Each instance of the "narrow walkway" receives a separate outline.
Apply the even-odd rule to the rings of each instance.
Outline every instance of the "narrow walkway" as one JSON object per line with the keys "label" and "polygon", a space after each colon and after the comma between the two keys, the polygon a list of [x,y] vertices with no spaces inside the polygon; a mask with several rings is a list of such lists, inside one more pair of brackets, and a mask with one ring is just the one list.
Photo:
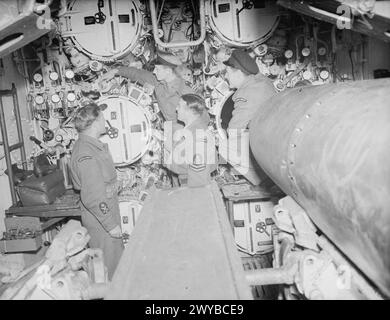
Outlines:
{"label": "narrow walkway", "polygon": [[214,182],[211,186],[200,188],[180,188],[168,190],[156,190],[154,194],[150,195],[142,211],[127,248],[125,250],[114,277],[108,294],[107,299],[222,299],[230,300],[243,299],[252,299],[250,289],[245,280],[242,262],[237,251],[220,192],[217,186]]}

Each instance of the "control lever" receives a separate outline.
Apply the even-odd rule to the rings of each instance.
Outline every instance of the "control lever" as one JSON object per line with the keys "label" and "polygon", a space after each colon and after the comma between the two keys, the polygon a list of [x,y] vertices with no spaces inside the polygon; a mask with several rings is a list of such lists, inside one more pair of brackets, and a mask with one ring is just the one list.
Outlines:
{"label": "control lever", "polygon": [[241,2],[243,3],[243,7],[235,13],[237,14],[235,15],[239,15],[244,9],[252,9],[253,7],[253,3],[252,1],[244,0]]}
{"label": "control lever", "polygon": [[119,134],[119,130],[111,125],[109,121],[107,119],[106,121],[109,127],[108,130],[106,127],[106,131],[108,135],[111,139],[113,139],[117,138]]}
{"label": "control lever", "polygon": [[243,3],[243,7],[240,10],[236,9],[236,14],[237,26],[238,38],[241,38],[241,31],[240,22],[240,18],[239,16],[241,12],[245,9],[252,9],[253,7],[253,2],[248,0],[243,0],[242,3]]}
{"label": "control lever", "polygon": [[105,20],[106,20],[106,16],[101,10],[104,6],[104,0],[98,0],[98,13],[95,14],[95,19],[96,23],[103,24],[104,24]]}
{"label": "control lever", "polygon": [[47,150],[49,149],[47,145],[46,144],[35,137],[34,136],[30,136],[29,138],[31,142],[32,141],[33,142],[43,149]]}

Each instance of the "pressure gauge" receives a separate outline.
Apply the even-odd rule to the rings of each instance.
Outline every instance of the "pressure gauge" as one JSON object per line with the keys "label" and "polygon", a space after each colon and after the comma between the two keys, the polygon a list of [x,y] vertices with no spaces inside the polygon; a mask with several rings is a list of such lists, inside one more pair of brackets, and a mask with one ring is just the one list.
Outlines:
{"label": "pressure gauge", "polygon": [[308,70],[306,70],[303,74],[303,79],[308,80],[310,80],[312,77],[312,72]]}
{"label": "pressure gauge", "polygon": [[51,97],[51,101],[54,103],[56,103],[60,102],[60,96],[57,94],[53,94]]}
{"label": "pressure gauge", "polygon": [[289,49],[290,50],[286,50],[284,54],[284,55],[287,59],[291,59],[293,56],[293,51]]}
{"label": "pressure gauge", "polygon": [[327,80],[329,77],[329,71],[325,69],[324,69],[322,70],[321,70],[320,74],[320,78],[323,80]]}
{"label": "pressure gauge", "polygon": [[263,44],[258,46],[254,49],[254,53],[258,56],[262,56],[266,54],[268,50],[268,46],[265,44]]}
{"label": "pressure gauge", "polygon": [[69,102],[74,102],[76,99],[76,97],[75,93],[71,92],[69,92],[67,96],[68,103]]}
{"label": "pressure gauge", "polygon": [[59,73],[53,72],[51,74],[50,72],[49,78],[53,81],[57,81],[59,77],[58,74]]}
{"label": "pressure gauge", "polygon": [[35,100],[35,103],[39,105],[43,104],[44,103],[44,99],[42,95],[37,95],[34,100]]}
{"label": "pressure gauge", "polygon": [[302,49],[302,54],[304,57],[308,57],[310,54],[311,53],[310,48],[305,47],[307,48]]}
{"label": "pressure gauge", "polygon": [[90,61],[89,64],[90,69],[95,72],[101,71],[103,67],[103,64],[101,62],[94,60],[92,61]]}
{"label": "pressure gauge", "polygon": [[69,80],[73,79],[74,78],[74,74],[73,70],[66,70],[65,73],[65,77]]}
{"label": "pressure gauge", "polygon": [[320,47],[318,50],[318,55],[321,56],[325,56],[327,52],[326,48],[324,47]]}
{"label": "pressure gauge", "polygon": [[38,73],[34,74],[33,78],[35,82],[39,82],[38,83],[42,81],[43,79],[42,75]]}

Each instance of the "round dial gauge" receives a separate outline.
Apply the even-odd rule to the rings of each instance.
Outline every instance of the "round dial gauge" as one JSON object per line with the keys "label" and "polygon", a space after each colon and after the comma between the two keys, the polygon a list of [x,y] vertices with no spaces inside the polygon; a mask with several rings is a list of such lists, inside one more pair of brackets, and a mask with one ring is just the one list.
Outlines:
{"label": "round dial gauge", "polygon": [[44,99],[43,96],[39,95],[38,94],[35,98],[35,103],[40,105],[44,103]]}
{"label": "round dial gauge", "polygon": [[57,73],[56,72],[52,72],[51,74],[50,72],[49,78],[53,81],[59,80],[58,79],[59,77]]}
{"label": "round dial gauge", "polygon": [[71,79],[75,78],[74,77],[74,72],[71,70],[66,70],[65,73],[65,77],[70,80]]}
{"label": "round dial gauge", "polygon": [[286,50],[284,54],[287,59],[291,59],[293,56],[293,51],[291,50]]}
{"label": "round dial gauge", "polygon": [[76,100],[76,96],[73,92],[69,92],[71,93],[69,93],[68,92],[67,99],[69,102],[74,102]]}
{"label": "round dial gauge", "polygon": [[35,82],[41,82],[43,79],[42,75],[38,73],[34,74],[33,78]]}
{"label": "round dial gauge", "polygon": [[57,103],[60,102],[60,98],[58,94],[54,94],[53,96],[52,94],[51,100],[53,103]]}
{"label": "round dial gauge", "polygon": [[302,55],[305,57],[309,56],[311,52],[309,48],[305,48],[303,49],[302,50]]}

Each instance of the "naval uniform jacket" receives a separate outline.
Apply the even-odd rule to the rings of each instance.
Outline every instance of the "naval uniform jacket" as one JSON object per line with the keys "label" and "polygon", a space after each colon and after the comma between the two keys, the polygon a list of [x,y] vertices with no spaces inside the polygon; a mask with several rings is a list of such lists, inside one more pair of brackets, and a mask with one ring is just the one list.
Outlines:
{"label": "naval uniform jacket", "polygon": [[261,74],[250,75],[240,88],[236,91],[232,97],[234,104],[234,109],[232,113],[232,117],[228,125],[228,129],[246,129],[248,126],[250,121],[256,114],[263,103],[276,94],[276,90],[270,80],[265,76]]}
{"label": "naval uniform jacket", "polygon": [[[181,130],[182,135],[180,139],[173,144],[173,149],[171,153],[170,163],[166,163],[165,166],[170,170],[178,175],[182,184],[188,184],[188,186],[201,186],[209,184],[211,180],[211,173],[217,169],[216,163],[217,159],[215,145],[214,141],[211,136],[204,135],[206,134],[208,127],[208,123],[202,115]],[[189,157],[185,150],[190,150],[192,146],[192,153]]]}
{"label": "naval uniform jacket", "polygon": [[143,85],[147,83],[155,87],[155,92],[156,98],[160,109],[166,121],[177,121],[176,107],[179,105],[179,100],[182,95],[190,93],[195,93],[193,89],[189,86],[188,86],[184,80],[178,77],[172,81],[168,83],[166,82],[158,81],[154,74],[146,70],[139,69],[132,67],[122,67],[118,69],[118,75],[129,79],[132,81],[138,81]]}
{"label": "naval uniform jacket", "polygon": [[75,189],[80,191],[81,202],[83,208],[96,217],[96,218],[107,232],[111,231],[115,226],[120,225],[119,205],[117,194],[118,188],[117,181],[117,177],[113,161],[107,145],[103,143],[99,140],[81,133],[73,148],[70,165],[73,184]]}

